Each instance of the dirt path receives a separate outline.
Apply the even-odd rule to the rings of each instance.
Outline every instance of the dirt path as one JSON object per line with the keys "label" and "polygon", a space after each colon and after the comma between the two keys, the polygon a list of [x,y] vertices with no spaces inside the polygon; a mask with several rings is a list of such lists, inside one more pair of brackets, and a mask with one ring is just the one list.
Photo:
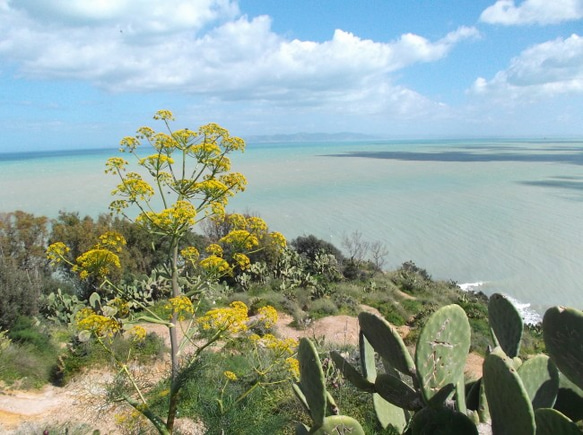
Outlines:
{"label": "dirt path", "polygon": [[[47,386],[38,391],[2,390],[0,385],[0,434],[41,434],[46,427],[66,424],[70,427],[77,425],[78,429],[84,424],[87,429],[86,433],[91,434],[93,429],[98,428],[102,435],[120,433],[114,423],[117,410],[115,406],[106,404],[105,398],[106,390],[105,386],[111,379],[111,375],[102,371],[91,371],[83,374],[63,388]],[[358,345],[358,318],[344,315],[332,316],[315,321],[304,330],[298,330],[291,327],[292,317],[281,312],[275,328],[279,336],[293,338],[309,337],[328,344],[347,345]],[[475,378],[481,376],[482,357],[470,355],[466,369],[466,375]],[[166,327],[158,325],[149,325],[148,330],[166,337]],[[150,368],[159,375],[168,369],[163,361]],[[185,421],[191,428],[188,433],[197,433],[192,421]],[[362,305],[362,309],[379,315],[378,311]],[[406,334],[407,330],[401,330],[402,335]]]}

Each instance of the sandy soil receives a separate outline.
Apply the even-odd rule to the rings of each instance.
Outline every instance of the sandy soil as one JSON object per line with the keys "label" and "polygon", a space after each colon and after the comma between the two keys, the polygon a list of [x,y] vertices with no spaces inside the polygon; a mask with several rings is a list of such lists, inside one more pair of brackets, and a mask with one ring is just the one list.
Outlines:
{"label": "sandy soil", "polygon": [[[0,388],[0,434],[41,434],[46,427],[66,425],[71,428],[76,426],[78,430],[86,427],[86,433],[92,433],[92,429],[99,429],[102,435],[119,433],[119,429],[115,426],[115,416],[120,411],[115,405],[105,404],[106,385],[111,379],[111,374],[103,371],[87,371],[64,387],[45,386],[41,391],[23,391]],[[298,330],[291,327],[292,317],[281,313],[275,329],[280,336],[293,338],[310,337],[329,344],[348,345],[356,345],[358,341],[358,318],[344,315],[327,317],[314,322],[304,330]],[[482,358],[476,355],[470,355],[466,367],[466,375],[471,378],[481,377]],[[158,379],[168,370],[167,363],[161,362],[148,368],[153,379]],[[185,418],[181,423],[187,433],[203,433],[198,424]],[[148,325],[148,330],[166,336],[166,328],[158,325]],[[378,314],[374,309],[362,305],[362,309]],[[399,331],[404,336],[408,332],[405,328]]]}

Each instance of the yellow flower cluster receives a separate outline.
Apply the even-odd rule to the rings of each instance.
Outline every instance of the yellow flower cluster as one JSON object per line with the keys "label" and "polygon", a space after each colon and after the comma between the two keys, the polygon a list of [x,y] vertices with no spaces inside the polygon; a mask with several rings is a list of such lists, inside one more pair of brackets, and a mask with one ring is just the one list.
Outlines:
{"label": "yellow flower cluster", "polygon": [[202,316],[197,319],[197,322],[202,329],[208,331],[210,330],[225,331],[232,333],[236,333],[247,330],[248,314],[248,308],[243,302],[235,301],[229,307],[210,310]]}
{"label": "yellow flower cluster", "polygon": [[266,334],[260,338],[254,340],[258,347],[262,347],[268,349],[272,351],[278,356],[287,355],[293,355],[296,351],[298,344],[297,340],[290,338],[280,339],[271,334]]}
{"label": "yellow flower cluster", "polygon": [[259,319],[265,324],[265,328],[269,329],[273,327],[277,323],[278,317],[277,311],[274,307],[270,306],[265,306],[258,309]]}
{"label": "yellow flower cluster", "polygon": [[170,207],[158,213],[152,212],[148,212],[142,213],[137,217],[136,222],[142,223],[148,227],[152,227],[161,231],[167,234],[174,234],[182,232],[194,225],[196,222],[196,210],[190,202],[186,201],[178,201]]}
{"label": "yellow flower cluster", "polygon": [[51,265],[55,265],[59,263],[64,260],[65,256],[70,250],[63,242],[57,242],[52,244],[47,248],[46,253],[46,258],[50,261]]}
{"label": "yellow flower cluster", "polygon": [[107,249],[99,248],[94,248],[80,255],[76,260],[77,264],[73,267],[73,271],[78,272],[81,279],[87,279],[91,274],[102,279],[110,274],[113,267],[120,269],[121,265],[119,257],[114,253]]}
{"label": "yellow flower cluster", "polygon": [[245,270],[249,269],[250,265],[250,259],[244,254],[240,253],[237,253],[233,254],[233,260],[241,270]]}
{"label": "yellow flower cluster", "polygon": [[154,154],[146,157],[139,160],[139,164],[147,168],[157,172],[164,168],[168,167],[173,164],[174,164],[174,160],[166,154],[157,153],[159,154]]}
{"label": "yellow flower cluster", "polygon": [[154,148],[160,152],[170,153],[174,151],[174,149],[180,149],[180,143],[173,137],[167,134],[163,133],[157,133],[152,137],[153,142],[152,144]]}
{"label": "yellow flower cluster", "polygon": [[247,229],[247,220],[245,216],[241,214],[235,213],[231,213],[233,214],[228,215],[227,220],[230,225],[232,225],[233,228],[237,230],[242,230]]}
{"label": "yellow flower cluster", "polygon": [[167,120],[174,121],[174,117],[173,113],[169,110],[161,110],[157,111],[153,118],[153,119],[158,120]]}
{"label": "yellow flower cluster", "polygon": [[272,241],[278,248],[282,249],[286,247],[287,243],[285,236],[282,234],[278,232],[270,232],[270,237]]}
{"label": "yellow flower cluster", "polygon": [[119,173],[119,172],[124,170],[128,163],[125,159],[118,157],[113,157],[108,159],[106,163],[106,167],[105,172],[106,174],[111,173]]}
{"label": "yellow flower cluster", "polygon": [[193,265],[199,259],[200,255],[199,251],[194,247],[190,246],[181,250],[181,256],[187,261],[192,263]]}
{"label": "yellow flower cluster", "polygon": [[229,233],[225,236],[220,239],[218,242],[232,245],[236,251],[249,251],[258,246],[259,245],[259,241],[256,235],[253,234],[246,230],[234,230]]}
{"label": "yellow flower cluster", "polygon": [[120,142],[120,152],[133,152],[140,144],[139,140],[137,138],[128,136],[123,138]]}
{"label": "yellow flower cluster", "polygon": [[243,174],[236,172],[232,172],[230,173],[224,174],[218,177],[218,179],[227,189],[226,194],[229,196],[233,196],[237,192],[241,192],[245,190],[247,183],[247,181]]}
{"label": "yellow flower cluster", "polygon": [[188,149],[189,154],[193,155],[196,159],[202,162],[206,162],[213,158],[219,157],[222,153],[221,149],[216,143],[210,142],[202,142],[202,143],[191,145]]}
{"label": "yellow flower cluster", "polygon": [[132,340],[138,342],[143,341],[146,337],[147,333],[145,328],[141,326],[137,325],[136,325],[127,331]]}
{"label": "yellow flower cluster", "polygon": [[299,378],[300,375],[299,360],[293,357],[287,357],[285,361],[287,370],[295,377],[293,378]]}
{"label": "yellow flower cluster", "polygon": [[179,320],[184,320],[187,314],[191,316],[194,312],[194,307],[192,301],[185,295],[180,296],[168,299],[165,309],[170,311],[170,317],[175,314],[177,314]]}
{"label": "yellow flower cluster", "polygon": [[234,372],[230,371],[224,371],[223,374],[229,381],[237,381],[238,379],[237,375]]}
{"label": "yellow flower cluster", "polygon": [[106,249],[117,252],[121,252],[123,248],[127,243],[124,237],[120,234],[114,231],[107,231],[99,237],[99,241],[96,247]]}
{"label": "yellow flower cluster", "polygon": [[132,172],[127,174],[127,175],[119,185],[112,191],[112,195],[119,195],[127,198],[130,202],[147,201],[153,197],[155,193],[150,184],[143,180],[140,174]]}
{"label": "yellow flower cluster", "polygon": [[140,139],[146,139],[150,140],[155,134],[154,130],[152,128],[145,126],[141,127],[137,130],[136,138]]}
{"label": "yellow flower cluster", "polygon": [[207,274],[215,276],[222,276],[231,272],[231,269],[227,261],[222,258],[215,255],[211,255],[200,262],[200,266],[205,270]]}
{"label": "yellow flower cluster", "polygon": [[121,324],[116,320],[112,318],[97,314],[92,308],[82,308],[76,315],[76,322],[77,328],[81,331],[87,331],[99,337],[111,337],[121,331]]}
{"label": "yellow flower cluster", "polygon": [[262,219],[258,217],[251,216],[246,219],[246,224],[247,228],[250,232],[257,233],[261,234],[267,232],[268,228],[266,222]]}
{"label": "yellow flower cluster", "polygon": [[208,253],[215,256],[222,257],[223,254],[223,250],[221,246],[217,244],[211,244],[207,246],[206,251]]}

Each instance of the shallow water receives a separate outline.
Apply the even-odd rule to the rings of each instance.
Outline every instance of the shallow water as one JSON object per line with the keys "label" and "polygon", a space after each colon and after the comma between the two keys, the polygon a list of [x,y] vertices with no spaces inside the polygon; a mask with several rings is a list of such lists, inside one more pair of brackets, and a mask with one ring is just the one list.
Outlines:
{"label": "shallow water", "polygon": [[[341,247],[342,237],[359,230],[367,241],[382,241],[388,247],[387,267],[392,268],[410,259],[437,278],[450,279],[460,282],[483,282],[481,289],[488,293],[502,291],[521,301],[529,301],[538,312],[551,304],[564,304],[583,308],[583,298],[580,288],[583,275],[583,142],[523,141],[413,141],[395,142],[287,144],[251,144],[243,155],[233,157],[234,169],[245,174],[249,182],[247,190],[231,202],[232,210],[258,212],[275,229],[291,238],[312,233]],[[55,217],[60,209],[94,215],[106,211],[115,179],[103,173],[104,162],[116,150],[102,150],[94,153],[67,154],[8,160],[0,156],[0,211],[23,210]]]}

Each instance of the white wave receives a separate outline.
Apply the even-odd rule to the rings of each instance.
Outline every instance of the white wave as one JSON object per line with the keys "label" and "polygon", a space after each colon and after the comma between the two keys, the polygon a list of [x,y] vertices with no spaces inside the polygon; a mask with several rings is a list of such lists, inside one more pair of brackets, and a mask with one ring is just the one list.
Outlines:
{"label": "white wave", "polygon": [[479,281],[478,282],[466,283],[458,284],[458,288],[459,287],[464,291],[476,291],[485,284],[485,282]]}
{"label": "white wave", "polygon": [[[506,294],[504,294],[516,308],[520,314],[522,319],[523,319],[524,323],[531,325],[535,325],[542,322],[542,318],[540,314],[531,308],[531,303],[524,303]],[[474,282],[458,284],[458,287],[464,291],[471,291],[475,292],[480,291],[481,287],[485,286],[486,282],[478,281],[479,282]]]}
{"label": "white wave", "polygon": [[542,322],[542,318],[540,314],[534,310],[530,308],[532,304],[528,303],[523,303],[512,297],[508,295],[505,295],[510,301],[516,307],[520,314],[523,320],[526,324],[535,325]]}

